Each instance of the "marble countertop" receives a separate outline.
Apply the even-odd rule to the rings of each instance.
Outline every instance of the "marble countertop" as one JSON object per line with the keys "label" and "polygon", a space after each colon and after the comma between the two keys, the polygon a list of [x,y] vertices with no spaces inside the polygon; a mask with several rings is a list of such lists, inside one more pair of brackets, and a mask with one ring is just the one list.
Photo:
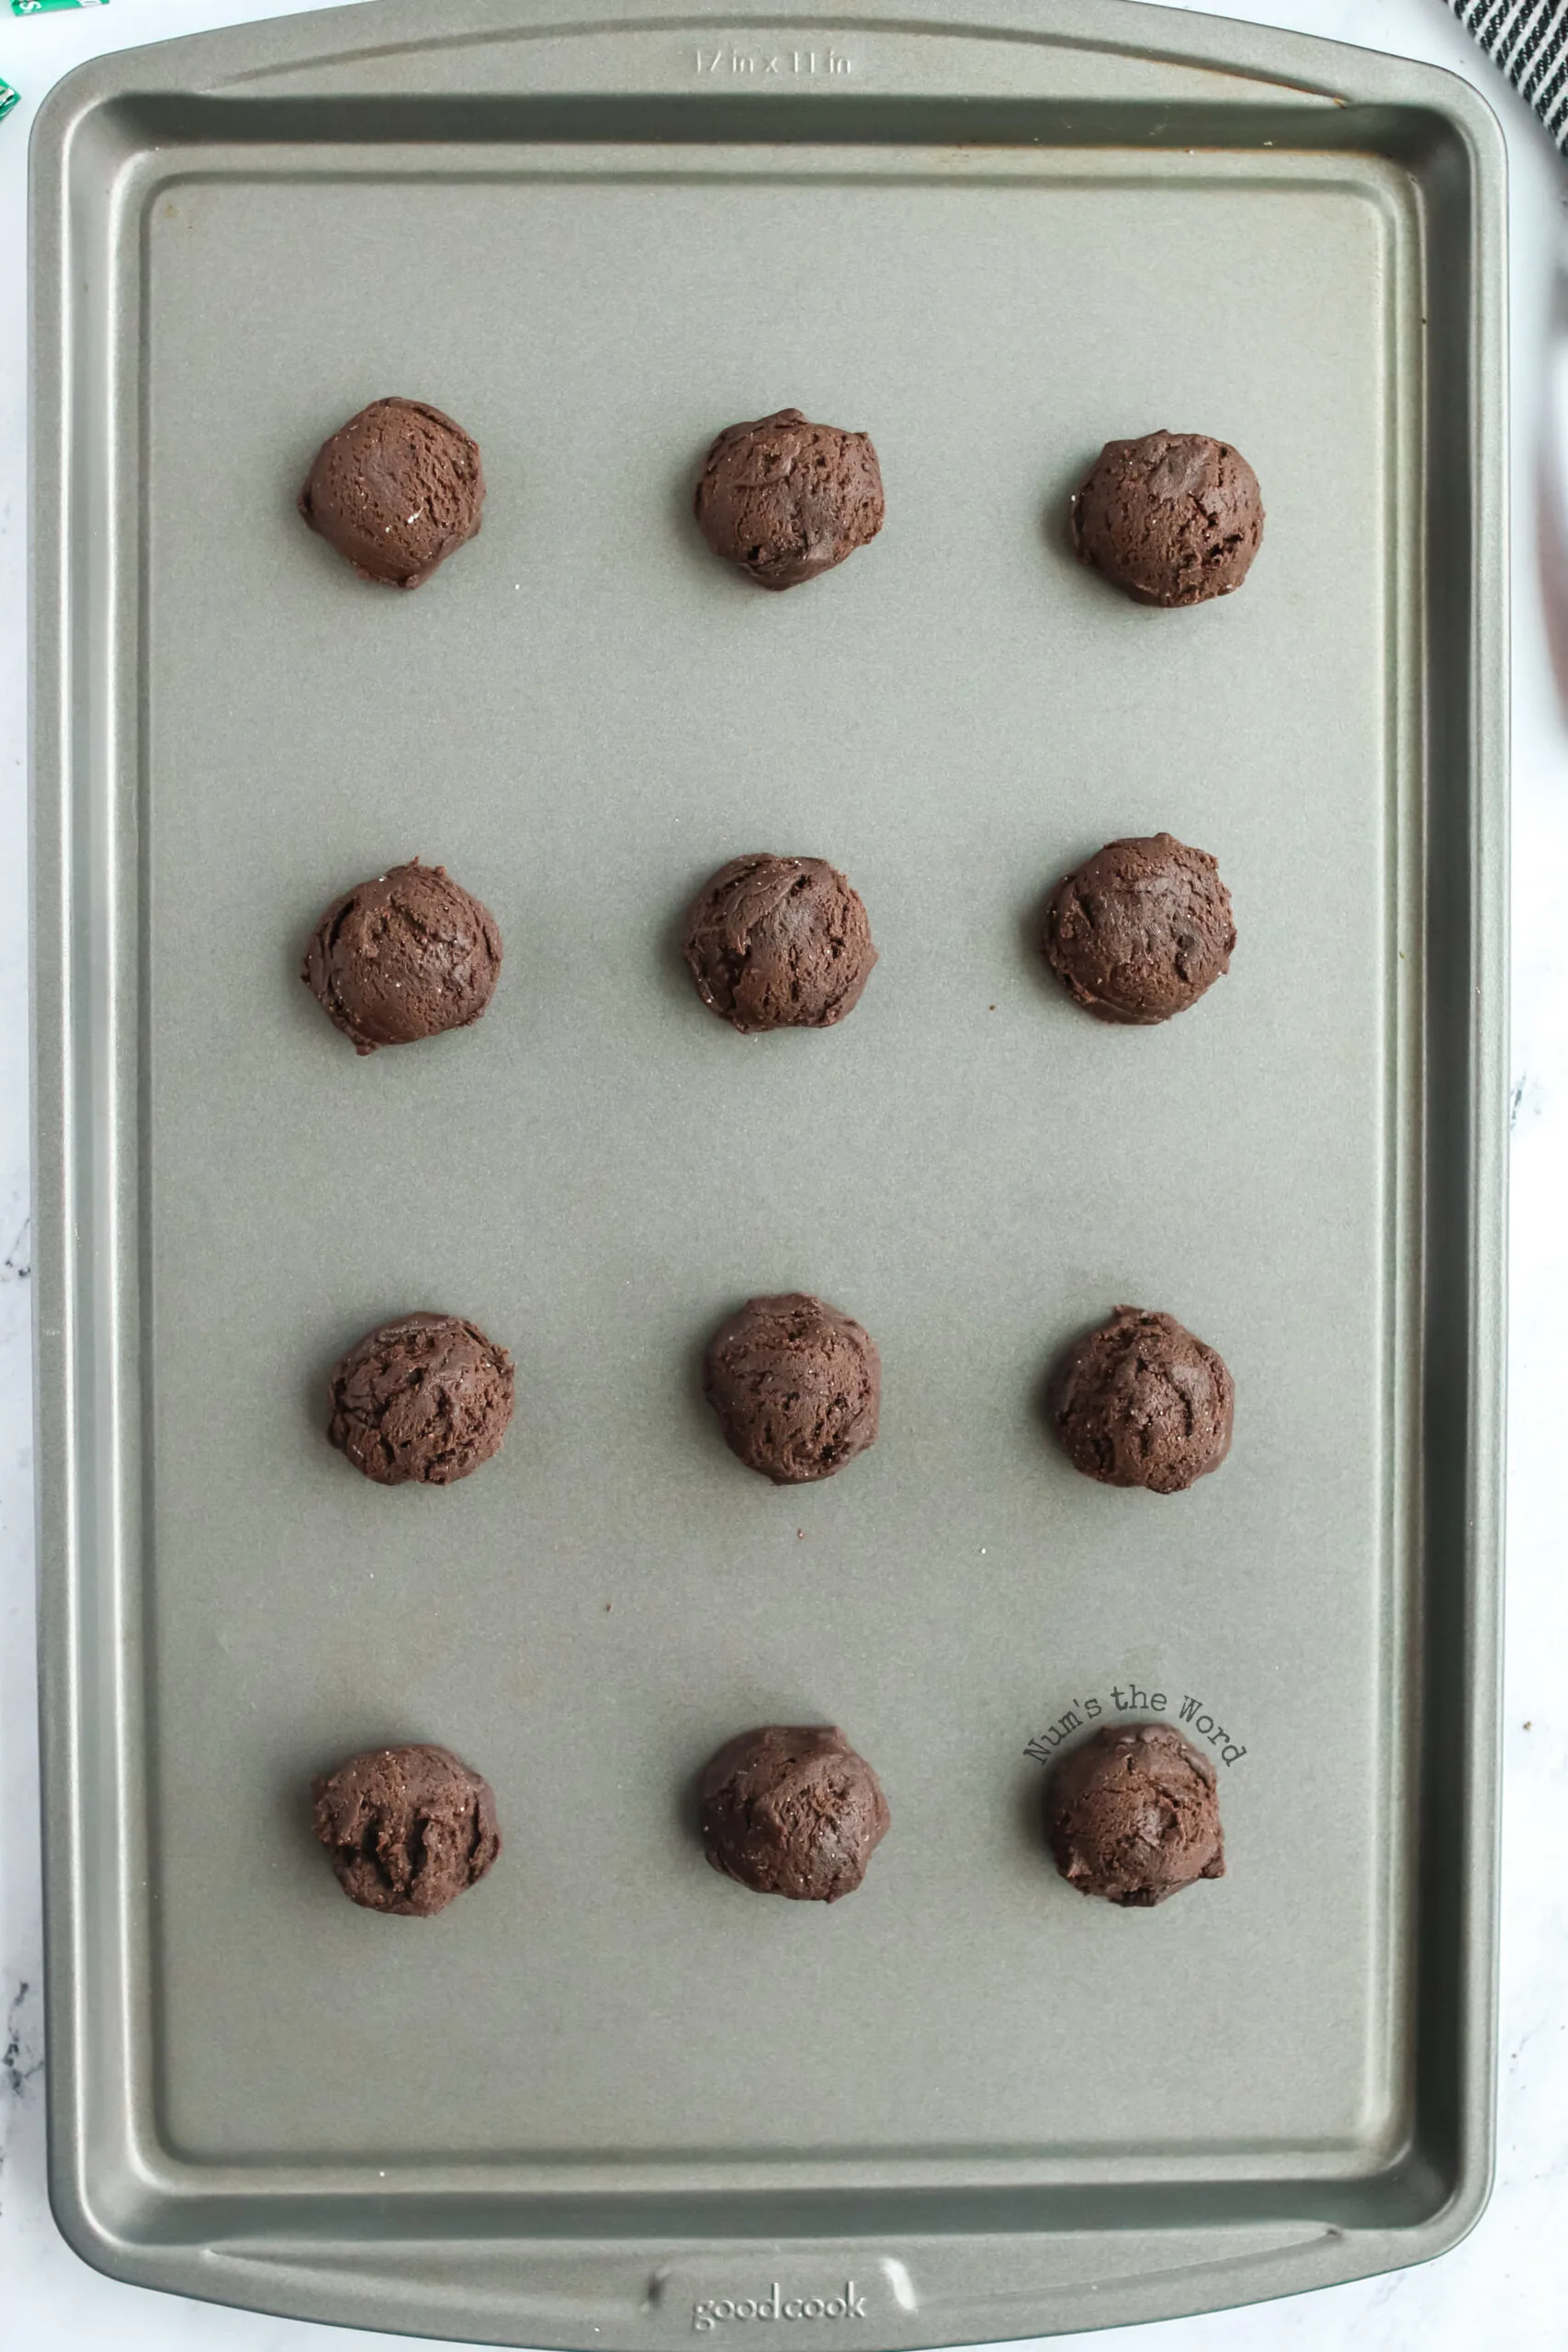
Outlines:
{"label": "marble countertop", "polygon": [[[1556,1494],[1568,1380],[1553,1351],[1568,1319],[1568,1220],[1561,1208],[1568,1160],[1568,579],[1560,575],[1568,505],[1568,348],[1556,287],[1568,274],[1568,171],[1540,127],[1438,0],[1195,0],[1210,13],[1236,16],[1421,58],[1468,76],[1504,120],[1510,150],[1513,553],[1513,1112],[1510,1439],[1500,2096],[1496,2192],[1465,2244],[1433,2265],[1275,2303],[1121,2332],[1123,2352],[1263,2352],[1544,2346],[1561,2338],[1568,2270],[1568,1703],[1558,1685],[1568,1658],[1568,1609]],[[45,2188],[40,1909],[35,1719],[28,1141],[26,630],[26,148],[29,118],[56,78],[95,52],[292,10],[287,0],[113,0],[113,5],[18,20],[0,13],[0,74],[21,102],[0,124],[0,2295],[8,2352],[329,2352],[344,2332],[161,2296],[99,2277],[66,2248],[51,2218]],[[1077,2335],[1052,2340],[1064,2348],[1109,2339]],[[368,2348],[408,2339],[363,2335]]]}

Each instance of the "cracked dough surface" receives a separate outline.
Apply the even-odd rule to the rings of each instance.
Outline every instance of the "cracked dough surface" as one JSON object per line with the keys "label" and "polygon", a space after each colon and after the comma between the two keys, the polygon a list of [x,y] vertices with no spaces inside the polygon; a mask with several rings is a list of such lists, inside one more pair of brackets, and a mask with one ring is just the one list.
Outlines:
{"label": "cracked dough surface", "polygon": [[744,1035],[791,1027],[827,1028],[839,1023],[858,1004],[877,958],[864,905],[843,874],[822,859],[757,853],[733,860],[710,877],[694,899],[684,920],[682,953],[699,994],[711,1010]]}
{"label": "cracked dough surface", "polygon": [[446,1486],[468,1476],[499,1450],[513,1413],[514,1374],[510,1354],[470,1322],[441,1313],[416,1310],[369,1331],[341,1359],[332,1374],[329,1440],[367,1477],[384,1486],[410,1482]]}

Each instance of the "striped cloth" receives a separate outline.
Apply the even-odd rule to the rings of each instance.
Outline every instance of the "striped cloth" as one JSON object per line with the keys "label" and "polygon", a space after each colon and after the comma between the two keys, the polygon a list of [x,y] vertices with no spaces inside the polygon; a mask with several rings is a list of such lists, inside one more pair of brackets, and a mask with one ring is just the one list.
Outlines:
{"label": "striped cloth", "polygon": [[1568,0],[1450,0],[1456,15],[1540,117],[1560,148],[1568,154]]}

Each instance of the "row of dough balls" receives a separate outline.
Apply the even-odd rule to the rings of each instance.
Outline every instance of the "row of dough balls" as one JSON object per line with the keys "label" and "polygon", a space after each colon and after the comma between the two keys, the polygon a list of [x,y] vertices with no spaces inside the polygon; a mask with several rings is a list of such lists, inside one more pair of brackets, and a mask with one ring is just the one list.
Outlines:
{"label": "row of dough balls", "polygon": [[[732,1737],[708,1760],[696,1784],[700,1833],[708,1861],[722,1874],[752,1892],[829,1904],[858,1889],[891,1821],[878,1776],[837,1727],[767,1725]],[[1125,1907],[1149,1908],[1198,1881],[1224,1875],[1224,1845],[1213,1763],[1168,1722],[1105,1725],[1056,1762],[1045,1785],[1045,1832],[1057,1870],[1078,1891]],[[432,1917],[488,1874],[502,1849],[494,1793],[483,1777],[445,1747],[422,1744],[368,1751],[348,1759],[313,1784],[313,1827],[346,1894],[363,1908],[402,1916]]]}
{"label": "row of dough balls", "polygon": [[[747,1467],[778,1486],[798,1486],[832,1477],[876,1442],[883,1381],[879,1351],[868,1332],[848,1315],[808,1294],[753,1296],[716,1330],[705,1351],[703,1386],[727,1445]],[[1065,1352],[1051,1384],[1049,1415],[1073,1465],[1100,1483],[1168,1495],[1182,1491],[1223,1464],[1232,1442],[1235,1388],[1223,1357],[1168,1314],[1123,1306]],[[511,1354],[472,1323],[449,1314],[416,1310],[368,1331],[344,1355],[332,1373],[328,1439],[358,1471],[378,1485],[451,1485],[470,1475],[500,1450],[513,1414],[515,1376]]]}
{"label": "row of dough balls", "polygon": [[[1108,443],[1071,502],[1071,528],[1077,555],[1138,602],[1168,607],[1196,605],[1240,588],[1260,544],[1264,517],[1257,477],[1239,451],[1208,435],[1163,432]],[[885,520],[885,493],[877,454],[867,434],[811,422],[796,408],[726,427],[706,454],[694,494],[696,522],[712,550],[766,590],[789,590],[831,570],[877,536]],[[451,417],[426,403],[392,396],[374,401],[326,440],[313,460],[299,502],[303,518],[367,581],[411,590],[479,530],[486,485],[479,446]]]}
{"label": "row of dough balls", "polygon": [[[1111,841],[1057,884],[1046,905],[1040,945],[1049,966],[1079,1005],[1108,1023],[1152,1026],[1192,1006],[1228,969],[1236,937],[1229,894],[1212,856],[1164,833]],[[878,959],[864,903],[843,874],[821,859],[759,853],[731,860],[702,885],[684,918],[682,952],[702,1002],[740,1034],[834,1027],[857,1006]],[[491,1004],[502,961],[502,937],[492,914],[442,867],[412,861],[361,882],[332,902],[312,930],[300,975],[335,1025],[362,1055],[473,1024]]]}

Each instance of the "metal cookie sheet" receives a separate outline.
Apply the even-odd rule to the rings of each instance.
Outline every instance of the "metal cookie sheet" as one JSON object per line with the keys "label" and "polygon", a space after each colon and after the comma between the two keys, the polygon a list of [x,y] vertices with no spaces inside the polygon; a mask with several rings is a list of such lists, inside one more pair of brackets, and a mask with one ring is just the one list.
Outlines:
{"label": "metal cookie sheet", "polygon": [[[73,2244],[126,2278],[280,2312],[505,2343],[635,2348],[790,2324],[825,2352],[1014,2336],[1200,2309],[1365,2274],[1450,2245],[1484,2199],[1491,2144],[1504,1057],[1503,144],[1461,84],[1402,62],[1138,6],[858,6],[852,19],[624,7],[574,26],[518,0],[395,1],[109,57],[69,79],[41,117],[34,153],[38,1187],[53,2193]],[[1230,978],[1166,1030],[1107,1031],[1047,985],[1031,942],[1042,892],[1105,837],[1166,827],[1218,856],[1241,933]],[[1229,1875],[1146,1916],[1082,1901],[1043,1853],[1038,1756],[1159,1693],[1218,1759]],[[758,847],[829,856],[864,895],[883,958],[862,1006],[837,1032],[740,1041],[701,1011],[671,950],[682,904],[720,861]],[[348,882],[412,854],[443,861],[497,913],[507,957],[495,1004],[473,1031],[356,1063],[295,978],[309,922]],[[830,1910],[748,1899],[705,1866],[686,1813],[692,1775],[721,1736],[765,1719],[839,1721],[884,1778],[895,1823],[861,1894]],[[1040,1379],[1062,1341],[1123,1299],[1170,1309],[1226,1354],[1240,1400],[1231,1461],[1183,1498],[1114,1492],[1077,1477],[1041,1430]],[[880,1444],[821,1488],[774,1492],[727,1455],[695,1390],[700,1341],[739,1297],[798,1285],[843,1305],[876,1335],[886,1368]],[[1102,440],[1166,425],[1234,439],[1259,472],[1269,526],[1245,593],[1189,613],[1136,609],[1072,562],[1064,500]],[[521,1408],[502,1455],[449,1492],[374,1490],[322,1442],[323,1370],[372,1321],[427,1303],[476,1317],[517,1356]],[[882,537],[804,592],[762,597],[707,557],[689,522],[692,469],[718,426],[786,404],[874,433],[889,492]],[[479,439],[491,486],[482,535],[415,596],[369,591],[299,526],[292,497],[321,435],[386,391],[434,400]],[[434,1925],[383,1920],[344,1904],[308,1830],[309,1777],[359,1745],[436,1737],[493,1781],[508,1848],[490,1881]]]}

